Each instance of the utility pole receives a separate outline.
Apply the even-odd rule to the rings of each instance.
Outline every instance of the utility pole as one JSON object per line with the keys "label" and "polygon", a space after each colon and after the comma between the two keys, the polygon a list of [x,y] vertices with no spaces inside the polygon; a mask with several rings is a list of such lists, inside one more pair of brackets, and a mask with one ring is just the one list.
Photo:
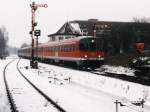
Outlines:
{"label": "utility pole", "polygon": [[31,31],[30,32],[32,40],[32,46],[31,57],[30,64],[31,68],[38,68],[37,64],[37,60],[35,60],[34,53],[34,36],[35,26],[37,26],[37,23],[35,21],[35,13],[38,8],[38,7],[42,7],[46,8],[49,6],[46,4],[35,4],[35,2],[32,2],[32,4],[30,4],[32,17],[31,20],[32,18],[31,23]]}

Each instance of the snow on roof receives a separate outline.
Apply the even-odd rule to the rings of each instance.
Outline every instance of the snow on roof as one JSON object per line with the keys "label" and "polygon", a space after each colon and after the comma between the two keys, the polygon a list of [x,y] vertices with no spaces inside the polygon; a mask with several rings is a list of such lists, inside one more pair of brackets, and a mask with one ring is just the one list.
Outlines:
{"label": "snow on roof", "polygon": [[71,27],[72,26],[74,33],[76,33],[81,34],[81,30],[79,24],[77,23],[70,23]]}

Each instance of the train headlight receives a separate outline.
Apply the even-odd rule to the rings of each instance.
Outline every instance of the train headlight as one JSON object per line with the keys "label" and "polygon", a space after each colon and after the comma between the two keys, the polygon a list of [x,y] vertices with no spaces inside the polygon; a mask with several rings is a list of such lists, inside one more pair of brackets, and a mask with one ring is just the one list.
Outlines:
{"label": "train headlight", "polygon": [[84,55],[85,58],[87,58],[87,55]]}
{"label": "train headlight", "polygon": [[98,55],[98,58],[101,58],[101,55]]}

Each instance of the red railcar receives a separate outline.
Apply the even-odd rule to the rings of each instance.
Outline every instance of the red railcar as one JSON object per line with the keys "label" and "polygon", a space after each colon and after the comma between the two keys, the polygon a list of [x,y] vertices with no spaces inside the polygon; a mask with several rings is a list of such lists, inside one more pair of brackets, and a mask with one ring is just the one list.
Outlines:
{"label": "red railcar", "polygon": [[[74,38],[66,39],[59,41],[54,41],[39,45],[38,48],[38,59],[51,62],[58,63],[63,63],[67,62],[76,64],[78,67],[83,68],[83,67],[87,68],[89,67],[93,69],[101,66],[104,62],[103,42],[103,39],[101,38],[94,38],[91,36],[81,36]],[[19,50],[18,55],[21,57],[31,58],[31,48],[29,47],[25,48],[23,48]]]}

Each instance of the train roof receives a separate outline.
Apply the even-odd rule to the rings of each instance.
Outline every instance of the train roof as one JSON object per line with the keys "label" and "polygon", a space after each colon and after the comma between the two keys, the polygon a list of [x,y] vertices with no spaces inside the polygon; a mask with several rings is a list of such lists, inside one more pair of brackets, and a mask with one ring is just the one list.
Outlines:
{"label": "train roof", "polygon": [[[46,43],[42,43],[39,45],[37,46],[40,47],[44,46],[44,47],[52,45],[56,45],[67,44],[65,45],[72,43],[73,44],[74,42],[74,44],[82,39],[87,38],[94,38],[93,36],[77,36],[79,37],[72,38],[61,40],[54,41],[50,41]],[[26,47],[20,49],[27,49],[32,47],[30,46]],[[96,38],[100,38],[101,37],[96,37]]]}
{"label": "train roof", "polygon": [[42,46],[57,45],[61,45],[63,43],[64,44],[68,44],[77,42],[81,40],[81,39],[88,38],[93,38],[93,36],[77,36],[79,37],[72,38],[61,40],[54,41],[50,41],[46,43],[44,43],[40,45],[39,46],[39,47]]}

